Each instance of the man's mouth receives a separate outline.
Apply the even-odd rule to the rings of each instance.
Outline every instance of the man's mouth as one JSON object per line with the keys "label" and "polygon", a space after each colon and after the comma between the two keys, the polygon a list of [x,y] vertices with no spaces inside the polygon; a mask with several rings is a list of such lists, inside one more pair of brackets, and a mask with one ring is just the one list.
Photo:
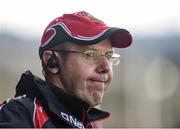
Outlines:
{"label": "man's mouth", "polygon": [[108,78],[105,76],[100,76],[98,77],[91,77],[89,80],[97,82],[101,82],[104,83],[108,81]]}
{"label": "man's mouth", "polygon": [[102,78],[90,78],[89,81],[92,89],[94,89],[96,91],[101,91],[102,92],[103,91],[105,87],[105,83],[107,82],[107,79],[103,77],[104,78],[100,77]]}
{"label": "man's mouth", "polygon": [[103,80],[93,79],[90,79],[90,81],[98,82],[105,83],[107,81]]}

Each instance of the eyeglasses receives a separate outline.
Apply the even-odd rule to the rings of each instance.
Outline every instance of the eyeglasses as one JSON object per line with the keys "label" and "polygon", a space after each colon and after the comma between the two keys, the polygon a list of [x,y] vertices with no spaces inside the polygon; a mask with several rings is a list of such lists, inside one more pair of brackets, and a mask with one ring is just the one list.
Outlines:
{"label": "eyeglasses", "polygon": [[83,56],[86,60],[91,61],[97,61],[103,56],[105,56],[110,63],[112,63],[112,65],[118,65],[120,62],[120,55],[116,53],[110,52],[108,52],[104,54],[100,53],[102,52],[92,50],[88,50],[83,52],[79,51],[69,50],[54,50],[53,48],[53,51],[67,53],[78,53],[83,54]]}

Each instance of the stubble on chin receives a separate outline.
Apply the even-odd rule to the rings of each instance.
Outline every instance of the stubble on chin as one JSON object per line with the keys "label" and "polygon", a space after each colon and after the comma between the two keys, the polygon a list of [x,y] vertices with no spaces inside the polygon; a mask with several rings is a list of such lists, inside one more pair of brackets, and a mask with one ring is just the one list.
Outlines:
{"label": "stubble on chin", "polygon": [[100,104],[101,104],[103,97],[103,93],[92,92],[90,96],[89,97],[90,105],[92,106],[96,106]]}

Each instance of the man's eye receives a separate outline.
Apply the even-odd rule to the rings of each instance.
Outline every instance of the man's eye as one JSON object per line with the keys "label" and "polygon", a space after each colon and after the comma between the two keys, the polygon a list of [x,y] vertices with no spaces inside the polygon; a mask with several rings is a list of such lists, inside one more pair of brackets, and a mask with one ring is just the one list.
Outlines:
{"label": "man's eye", "polygon": [[86,53],[86,56],[89,57],[93,57],[95,55],[92,53]]}
{"label": "man's eye", "polygon": [[106,56],[109,61],[112,57],[113,53],[110,53],[106,54]]}
{"label": "man's eye", "polygon": [[94,57],[95,57],[96,54],[93,52],[85,52],[85,56],[87,60],[88,59]]}
{"label": "man's eye", "polygon": [[88,57],[92,57],[93,55],[93,53],[91,52],[85,52],[85,55]]}

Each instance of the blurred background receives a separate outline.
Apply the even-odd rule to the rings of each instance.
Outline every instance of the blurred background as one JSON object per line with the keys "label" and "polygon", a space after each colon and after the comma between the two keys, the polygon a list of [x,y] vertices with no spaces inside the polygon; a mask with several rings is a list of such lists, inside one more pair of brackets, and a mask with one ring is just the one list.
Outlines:
{"label": "blurred background", "polygon": [[41,71],[41,64],[38,55],[38,49],[40,42],[41,36],[45,28],[51,20],[65,13],[70,13],[84,10],[105,22],[108,26],[115,26],[128,29],[133,34],[133,43],[131,47],[124,49],[117,50],[117,52],[121,54],[121,64],[114,67],[114,79],[112,84],[105,95],[101,108],[112,113],[111,118],[103,122],[104,127],[137,127],[180,127],[180,0],[119,0],[115,1],[111,0],[91,0],[87,1],[81,0],[37,0],[0,0],[0,101],[1,101],[14,96],[16,85],[23,71],[30,69],[33,73],[43,78]]}

